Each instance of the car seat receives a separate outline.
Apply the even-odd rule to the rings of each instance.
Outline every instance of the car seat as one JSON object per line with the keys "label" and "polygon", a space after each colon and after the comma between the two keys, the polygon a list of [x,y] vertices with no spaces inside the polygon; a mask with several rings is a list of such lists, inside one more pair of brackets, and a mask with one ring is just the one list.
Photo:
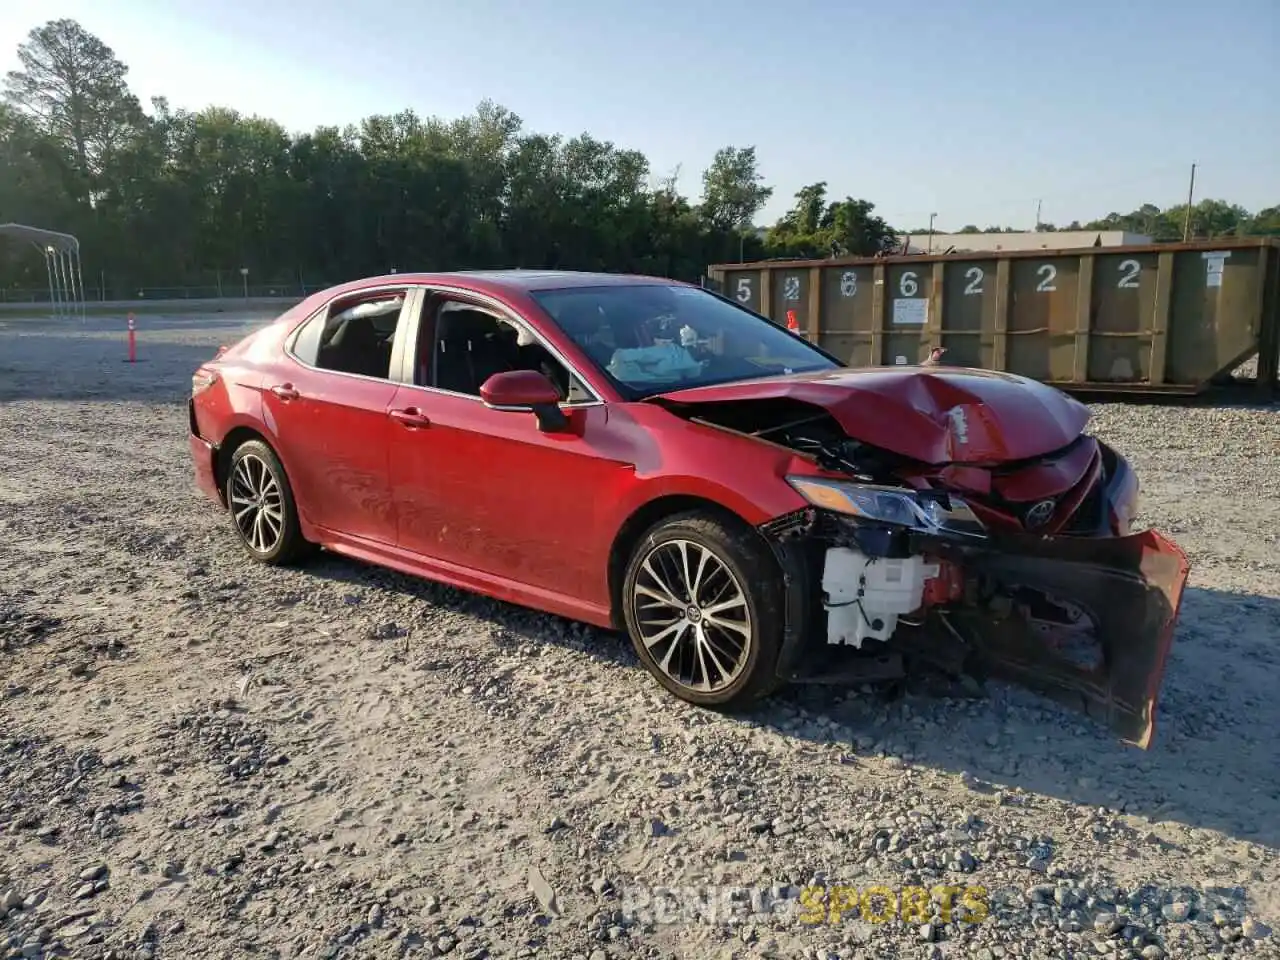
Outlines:
{"label": "car seat", "polygon": [[350,373],[384,378],[389,375],[390,358],[389,345],[384,343],[368,318],[348,318],[326,345],[320,363],[325,367]]}
{"label": "car seat", "polygon": [[561,362],[545,347],[541,343],[536,342],[518,346],[519,356],[519,368],[539,372],[548,378],[557,389],[562,401],[567,399],[569,390],[569,374]]}
{"label": "car seat", "polygon": [[597,304],[589,300],[578,298],[570,298],[563,306],[556,318],[557,323],[576,345],[602,367],[607,366],[615,349],[614,343],[608,342],[612,339],[600,336],[607,324]]}
{"label": "car seat", "polygon": [[438,326],[435,387],[477,397],[481,384],[495,373],[517,369],[518,359],[513,336],[509,342],[499,328],[506,325],[481,310],[465,309],[442,309],[437,322]]}

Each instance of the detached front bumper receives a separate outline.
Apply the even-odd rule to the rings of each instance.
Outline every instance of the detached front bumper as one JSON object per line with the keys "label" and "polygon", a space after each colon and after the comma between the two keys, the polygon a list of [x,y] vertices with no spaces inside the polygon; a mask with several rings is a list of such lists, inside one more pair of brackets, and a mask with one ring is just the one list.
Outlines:
{"label": "detached front bumper", "polygon": [[[762,530],[774,545],[787,585],[786,630],[778,674],[790,682],[847,683],[901,678],[910,660],[928,661],[951,673],[976,672],[1019,684],[1106,724],[1120,739],[1147,750],[1154,735],[1156,705],[1189,570],[1188,560],[1178,546],[1155,530],[1120,536],[1030,538],[950,549],[943,542],[931,545],[964,570],[966,598],[930,608],[921,623],[901,622],[891,638],[856,651],[827,643],[821,584],[822,558],[833,541],[814,535],[813,527],[794,518]],[[1058,645],[1011,595],[1028,590],[1051,595],[1084,612],[1091,627],[1088,640],[1094,654],[1086,663]]]}
{"label": "detached front bumper", "polygon": [[1187,558],[1178,546],[1155,530],[1113,538],[1054,538],[1003,551],[975,556],[969,561],[985,575],[1002,584],[1050,593],[1083,609],[1094,622],[1093,640],[1101,655],[1094,664],[1080,664],[1060,651],[1015,610],[1002,617],[979,607],[962,607],[944,614],[948,623],[968,642],[994,675],[1025,686],[1104,723],[1123,740],[1147,750],[1154,735],[1156,705],[1189,570]]}

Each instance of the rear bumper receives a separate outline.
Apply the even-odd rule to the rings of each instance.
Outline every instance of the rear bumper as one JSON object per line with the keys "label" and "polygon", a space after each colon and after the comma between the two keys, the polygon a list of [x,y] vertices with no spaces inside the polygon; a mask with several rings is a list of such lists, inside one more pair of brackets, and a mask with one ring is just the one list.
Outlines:
{"label": "rear bumper", "polygon": [[216,449],[212,444],[193,433],[189,433],[189,446],[193,464],[196,484],[204,494],[219,505],[224,505],[218,486],[214,467],[216,454]]}

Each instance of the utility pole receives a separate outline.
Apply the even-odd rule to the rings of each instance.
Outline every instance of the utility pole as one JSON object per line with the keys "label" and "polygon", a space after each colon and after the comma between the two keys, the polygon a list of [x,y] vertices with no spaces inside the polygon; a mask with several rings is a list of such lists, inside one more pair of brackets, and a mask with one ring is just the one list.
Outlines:
{"label": "utility pole", "polygon": [[1037,199],[1037,202],[1034,231],[1038,233],[1041,223],[1041,218],[1042,200]]}
{"label": "utility pole", "polygon": [[937,215],[936,213],[931,213],[929,218],[928,239],[927,252],[931,254],[934,230],[934,222]]}
{"label": "utility pole", "polygon": [[1184,218],[1183,237],[1183,242],[1188,242],[1190,235],[1190,231],[1191,215],[1194,191],[1194,184],[1196,165],[1194,162],[1191,166],[1189,189],[1186,209]]}

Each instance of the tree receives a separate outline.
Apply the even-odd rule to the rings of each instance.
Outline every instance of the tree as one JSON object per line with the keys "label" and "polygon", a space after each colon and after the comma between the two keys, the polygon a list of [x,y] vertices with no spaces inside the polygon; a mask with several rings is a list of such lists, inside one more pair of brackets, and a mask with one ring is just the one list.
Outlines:
{"label": "tree", "polygon": [[703,192],[701,213],[705,221],[714,229],[725,231],[740,231],[750,227],[755,217],[772,196],[773,188],[762,185],[763,178],[759,172],[755,146],[741,147],[726,146],[717,151],[710,165],[702,174]]}
{"label": "tree", "polygon": [[1280,236],[1280,206],[1273,206],[1261,210],[1250,219],[1246,232],[1252,235],[1261,236]]}
{"label": "tree", "polygon": [[897,240],[897,234],[884,219],[874,214],[874,203],[847,197],[842,201],[834,203],[829,207],[825,218],[830,232],[830,242],[834,250],[841,255],[854,255],[871,256],[891,248]]}
{"label": "tree", "polygon": [[[1185,203],[1163,210],[1154,204],[1146,203],[1128,214],[1111,213],[1107,217],[1086,223],[1085,230],[1121,230],[1150,236],[1157,242],[1181,241],[1187,220]],[[1255,218],[1241,206],[1221,200],[1207,198],[1192,206],[1189,223],[1191,239],[1198,239],[1249,235],[1255,233]],[[1254,235],[1266,235],[1263,231]]]}
{"label": "tree", "polygon": [[39,219],[62,223],[74,216],[75,206],[66,195],[70,173],[53,145],[37,131],[28,119],[7,105],[0,103],[0,208],[6,221],[28,222]]}
{"label": "tree", "polygon": [[[677,173],[655,178],[643,153],[583,133],[573,137],[525,130],[518,115],[486,99],[463,118],[422,117],[410,109],[293,135],[271,120],[220,106],[191,113],[156,98],[145,114],[126,85],[126,68],[103,42],[69,20],[56,20],[32,31],[19,50],[20,69],[9,75],[0,114],[0,216],[77,234],[82,242],[86,277],[101,277],[108,296],[129,297],[150,286],[199,288],[203,296],[239,286],[239,267],[249,267],[251,285],[294,291],[389,270],[522,267],[643,272],[696,282],[710,263],[780,257],[868,256],[895,247],[895,231],[865,198],[832,199],[824,180],[801,188],[791,209],[761,236],[750,226],[772,194],[759,172],[755,146],[718,149],[703,175],[703,196],[697,205],[679,193]],[[1280,206],[1252,213],[1222,199],[1197,202],[1189,218],[1194,236],[1280,235]],[[1173,241],[1181,237],[1185,210],[1146,205],[1087,224],[1088,229],[1126,229]],[[37,250],[9,243],[0,264],[0,286],[44,288],[44,264]]]}
{"label": "tree", "polygon": [[847,197],[843,201],[827,202],[827,182],[819,182],[802,187],[795,195],[795,205],[767,232],[767,244],[782,255],[800,258],[838,255],[871,256],[891,248],[897,239],[896,233],[884,220],[874,214],[874,203]]}
{"label": "tree", "polygon": [[111,156],[136,132],[142,119],[141,109],[125,83],[127,68],[101,40],[84,30],[75,20],[59,19],[32,30],[17,52],[22,69],[6,74],[6,101],[28,117],[67,153],[87,187],[96,184]]}
{"label": "tree", "polygon": [[[44,225],[54,229],[66,230],[76,222],[77,208],[67,189],[73,178],[57,148],[35,128],[28,119],[7,105],[0,103],[0,220]],[[45,281],[45,265],[43,257],[25,242],[20,245],[4,243],[0,263],[0,277],[7,275],[26,286],[39,288]]]}

